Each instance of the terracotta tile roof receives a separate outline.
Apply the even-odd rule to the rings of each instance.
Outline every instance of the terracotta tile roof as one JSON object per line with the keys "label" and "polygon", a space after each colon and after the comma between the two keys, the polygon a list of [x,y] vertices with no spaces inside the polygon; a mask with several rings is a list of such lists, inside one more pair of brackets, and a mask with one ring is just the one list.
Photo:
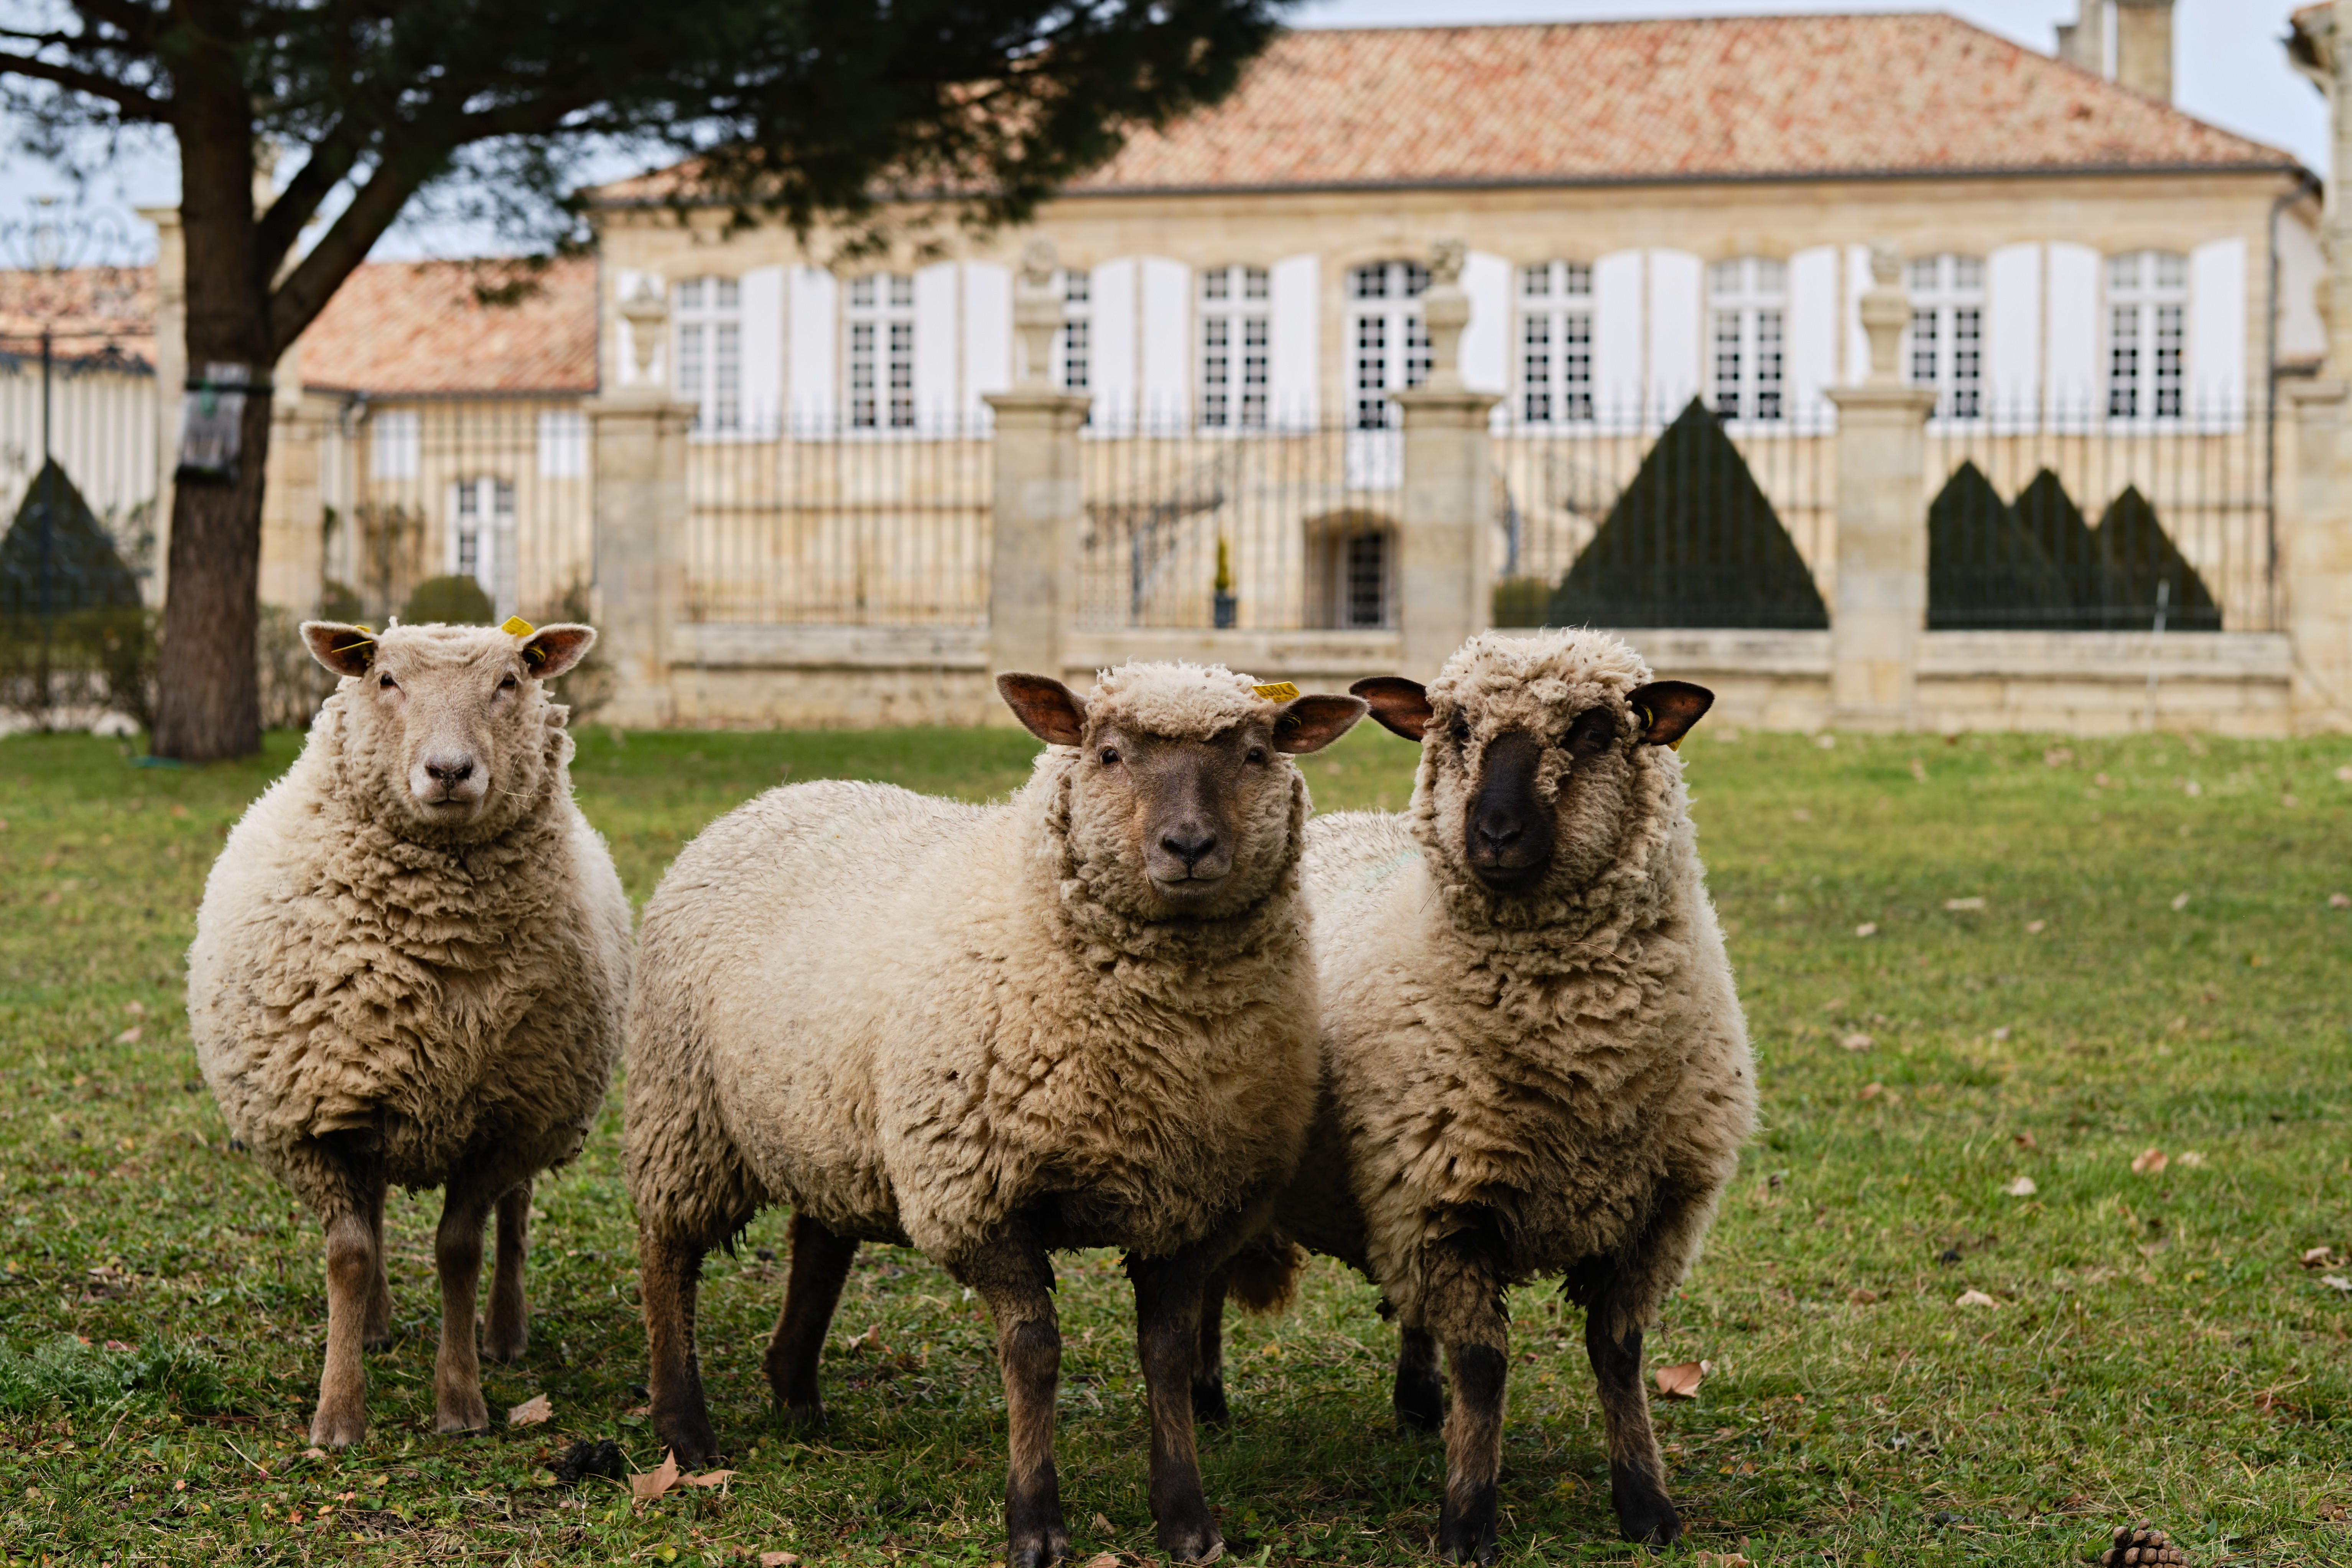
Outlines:
{"label": "terracotta tile roof", "polygon": [[[1945,15],[1835,15],[1516,26],[1297,30],[1281,36],[1226,101],[1159,132],[1143,132],[1072,192],[1798,177],[1858,174],[2057,173],[2072,169],[2294,168],[2293,155],[2212,127],[2178,110]],[[601,187],[594,195],[610,202],[652,199],[673,187],[684,168]]]}
{"label": "terracotta tile roof", "polygon": [[50,328],[54,353],[68,360],[86,362],[95,358],[121,358],[142,368],[152,368],[155,287],[152,267],[89,267],[47,274],[15,269],[0,270],[0,353],[37,355],[43,326]]}
{"label": "terracotta tile roof", "polygon": [[466,262],[370,262],[356,268],[300,340],[300,376],[306,386],[382,395],[402,394],[593,392],[598,377],[596,262],[588,257],[555,260],[540,276],[538,291],[518,304],[484,306],[474,298],[475,273]]}

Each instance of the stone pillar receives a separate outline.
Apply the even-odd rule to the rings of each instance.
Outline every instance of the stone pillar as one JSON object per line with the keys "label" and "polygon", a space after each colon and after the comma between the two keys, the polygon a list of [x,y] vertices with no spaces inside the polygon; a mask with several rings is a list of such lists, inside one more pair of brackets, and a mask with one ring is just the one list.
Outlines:
{"label": "stone pillar", "polygon": [[263,604],[279,605],[301,619],[317,614],[325,575],[321,454],[328,416],[303,404],[298,383],[289,397],[282,383],[273,402],[271,439],[263,503],[258,596]]}
{"label": "stone pillar", "polygon": [[2291,724],[2298,733],[2352,731],[2352,526],[2347,526],[2347,498],[2352,498],[2352,462],[2348,462],[2346,421],[2348,385],[2341,379],[2284,382],[2282,385],[2289,460],[2280,476],[2278,556],[2273,582],[2294,655],[2290,691]]}
{"label": "stone pillar", "polygon": [[1459,375],[1459,347],[1471,308],[1459,281],[1465,249],[1459,240],[1444,240],[1433,248],[1431,286],[1423,297],[1423,321],[1431,342],[1431,370],[1423,385],[1392,394],[1402,413],[1402,454],[1398,559],[1395,571],[1401,674],[1428,681],[1465,639],[1491,625],[1493,500],[1488,417],[1500,395],[1468,390]]}
{"label": "stone pillar", "polygon": [[1829,393],[1838,408],[1836,510],[1837,574],[1832,619],[1832,722],[1855,728],[1897,730],[1914,723],[1916,672],[1926,620],[1927,561],[1925,424],[1937,397],[1933,389],[1903,384],[1897,369],[1899,337],[1910,316],[1896,253],[1881,245],[1871,255],[1874,284],[1859,303],[1870,349],[1870,372],[1865,384]]}
{"label": "stone pillar", "polygon": [[[1027,247],[1016,282],[1013,316],[1017,363],[1013,389],[984,398],[993,411],[991,574],[989,595],[988,658],[991,675],[1013,671],[1066,677],[1066,631],[1076,607],[1076,564],[1084,510],[1079,438],[1089,399],[1052,387],[1050,374],[1052,342],[1065,318],[1065,300],[1055,285],[1055,254],[1050,240],[1037,239]],[[992,703],[992,713],[1012,722],[1010,712]]]}
{"label": "stone pillar", "polygon": [[155,271],[154,363],[156,399],[155,430],[154,574],[146,586],[151,605],[161,606],[165,590],[182,398],[186,378],[185,321],[186,310],[184,235],[176,205],[138,208],[138,215],[154,226],[157,236]]}
{"label": "stone pillar", "polygon": [[684,609],[688,501],[685,480],[687,437],[697,410],[670,399],[667,364],[656,365],[667,336],[667,307],[651,288],[643,288],[618,309],[628,328],[633,374],[623,386],[585,405],[593,425],[593,619],[618,680],[607,714],[611,722],[635,728],[662,727],[674,718],[674,699],[670,676],[670,629]]}

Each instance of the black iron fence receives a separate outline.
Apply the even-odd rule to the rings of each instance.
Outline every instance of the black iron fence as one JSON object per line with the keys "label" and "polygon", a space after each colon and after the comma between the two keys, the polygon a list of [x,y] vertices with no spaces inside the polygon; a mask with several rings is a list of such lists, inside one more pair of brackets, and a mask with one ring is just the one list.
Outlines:
{"label": "black iron fence", "polygon": [[1931,425],[1928,437],[1929,629],[2153,630],[2177,631],[2273,630],[2278,626],[2269,409],[2232,405],[2215,408],[2184,407],[2178,417],[2120,420],[2095,409],[1990,409],[1984,419]]}

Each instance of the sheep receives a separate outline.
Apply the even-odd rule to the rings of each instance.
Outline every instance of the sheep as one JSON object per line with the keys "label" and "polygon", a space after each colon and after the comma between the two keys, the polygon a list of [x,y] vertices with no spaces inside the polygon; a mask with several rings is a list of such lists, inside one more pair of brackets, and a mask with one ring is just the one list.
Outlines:
{"label": "sheep", "polygon": [[317,660],[342,679],[320,710],[299,758],[241,818],[210,872],[188,964],[188,1013],[201,1068],[232,1131],[324,1225],[329,1291],[326,1357],[310,1439],[324,1448],[357,1443],[367,1429],[362,1350],[389,1343],[391,1300],[382,1238],[386,1186],[446,1188],[436,1244],[444,1312],[435,1373],[436,1429],[453,1434],[488,1426],[477,1356],[475,1307],[485,1215],[495,1206],[499,1225],[484,1348],[498,1361],[520,1356],[528,1336],[522,1275],[533,1177],[576,1154],[602,1102],[621,1044],[629,961],[630,908],[604,843],[571,799],[567,713],[542,687],[585,655],[596,634],[584,625],[530,627],[517,619],[502,628],[304,623],[300,633]]}
{"label": "sheep", "polygon": [[[1594,631],[1474,637],[1428,688],[1394,677],[1357,682],[1378,722],[1423,746],[1415,790],[1407,814],[1339,813],[1310,824],[1305,866],[1323,994],[1324,1097],[1297,1181],[1277,1199],[1272,1240],[1243,1256],[1259,1268],[1297,1262],[1296,1243],[1353,1265],[1379,1287],[1403,1330],[1393,1401],[1402,1423],[1444,1430],[1448,1468],[1438,1546],[1450,1560],[1492,1562],[1507,1350],[1505,1289],[1549,1276],[1587,1313],[1586,1342],[1607,1426],[1614,1508],[1627,1539],[1664,1544],[1680,1534],[1641,1380],[1643,1332],[1692,1262],[1754,1125],[1755,1088],[1744,1019],[1697,855],[1676,746],[1713,700],[1701,687],[1659,680],[1624,643]],[[1223,1409],[1217,1282],[1205,1299],[1196,1401],[1213,1414]],[[1436,1352],[1442,1342],[1452,1369],[1454,1406],[1444,1416]]]}
{"label": "sheep", "polygon": [[1190,1383],[1203,1279],[1256,1229],[1297,1156],[1314,1097],[1317,1009],[1297,868],[1308,793],[1290,756],[1329,744],[1366,711],[1360,699],[1259,687],[1221,667],[1132,663],[1102,675],[1087,698],[1042,675],[1001,675],[1000,695],[1047,749],[1009,802],[983,808],[873,784],[825,781],[772,790],[720,819],[683,850],[646,906],[628,1032],[625,1174],[637,1210],[654,1428],[683,1463],[716,1457],[692,1337],[699,1261],[771,1203],[793,1205],[788,1292],[764,1368],[787,1421],[821,1421],[816,1359],[859,1241],[916,1246],[981,1297],[994,1320],[1010,1419],[1006,1561],[1028,1568],[1067,1552],[1051,1442],[1060,1350],[1049,1251],[1094,1245],[1126,1248],[1152,1415],[1150,1501],[1163,1549],[1187,1562],[1221,1550],[1194,1460]]}

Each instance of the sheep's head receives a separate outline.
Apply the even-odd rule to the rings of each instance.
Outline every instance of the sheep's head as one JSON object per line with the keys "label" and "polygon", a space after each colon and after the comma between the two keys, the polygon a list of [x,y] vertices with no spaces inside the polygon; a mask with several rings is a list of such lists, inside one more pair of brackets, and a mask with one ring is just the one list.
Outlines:
{"label": "sheep's head", "polygon": [[1455,652],[1431,687],[1388,676],[1355,683],[1378,722],[1423,746],[1418,799],[1432,848],[1494,895],[1575,894],[1620,860],[1628,839],[1655,811],[1673,765],[1653,748],[1675,746],[1713,703],[1712,693],[1686,682],[1650,680],[1648,668],[1629,647],[1604,633],[1568,630],[1527,637],[1482,634]]}
{"label": "sheep's head", "polygon": [[546,777],[551,718],[541,683],[572,668],[592,646],[596,633],[585,625],[558,625],[534,630],[429,625],[395,626],[378,635],[362,626],[307,621],[300,631],[318,663],[344,678],[339,688],[347,763],[369,775],[352,781],[377,812],[432,837],[467,838],[499,831],[515,820]]}
{"label": "sheep's head", "polygon": [[1249,679],[1217,667],[1137,663],[1103,674],[1087,699],[1046,676],[1011,674],[998,677],[998,689],[1024,725],[1043,741],[1077,752],[1067,774],[1070,852],[1098,899],[1126,915],[1149,920],[1227,918],[1260,902],[1297,859],[1305,786],[1289,755],[1315,752],[1339,737],[1367,711],[1359,698],[1312,694],[1277,700],[1260,696]]}

